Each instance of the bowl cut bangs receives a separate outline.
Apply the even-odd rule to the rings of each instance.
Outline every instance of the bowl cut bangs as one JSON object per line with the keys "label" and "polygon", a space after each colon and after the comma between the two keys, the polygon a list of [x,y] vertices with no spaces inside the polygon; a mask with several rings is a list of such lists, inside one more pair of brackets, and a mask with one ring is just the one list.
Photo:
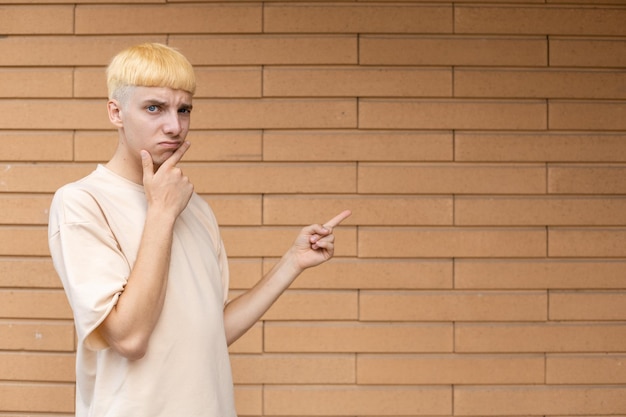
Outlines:
{"label": "bowl cut bangs", "polygon": [[128,87],[136,86],[149,87],[165,87],[188,92],[193,96],[196,86],[194,70],[187,58],[174,48],[159,43],[146,43],[131,47],[122,51],[113,58],[106,71],[109,98],[121,99]]}

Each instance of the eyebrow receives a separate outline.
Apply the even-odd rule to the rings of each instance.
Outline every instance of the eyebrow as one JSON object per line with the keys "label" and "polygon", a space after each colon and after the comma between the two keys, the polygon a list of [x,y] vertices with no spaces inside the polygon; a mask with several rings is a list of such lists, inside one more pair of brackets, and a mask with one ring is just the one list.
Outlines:
{"label": "eyebrow", "polygon": [[[156,99],[145,99],[143,103],[144,106],[149,105],[155,105],[164,106],[168,104],[167,102],[162,100]],[[181,109],[192,110],[193,106],[189,103],[183,103],[177,108]]]}
{"label": "eyebrow", "polygon": [[167,104],[166,102],[161,100],[155,99],[147,99],[143,101],[143,105],[158,105],[163,106]]}

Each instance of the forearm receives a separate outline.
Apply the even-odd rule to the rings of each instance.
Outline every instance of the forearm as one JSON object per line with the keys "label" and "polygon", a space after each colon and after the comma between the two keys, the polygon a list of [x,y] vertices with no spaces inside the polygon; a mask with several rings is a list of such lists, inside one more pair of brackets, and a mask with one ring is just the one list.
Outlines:
{"label": "forearm", "polygon": [[155,210],[149,210],[144,228],[136,261],[132,269],[125,287],[116,305],[102,324],[99,329],[112,348],[124,356],[133,359],[141,358],[145,353],[151,335],[160,316],[164,302],[170,261],[174,220],[167,221]]}
{"label": "forearm", "polygon": [[257,322],[279,297],[305,269],[318,265],[329,260],[334,255],[334,236],[331,230],[351,214],[350,210],[345,210],[323,225],[311,225],[302,229],[292,246],[273,269],[255,286],[227,305],[224,311],[224,317],[226,337],[229,345],[235,341]]}
{"label": "forearm", "polygon": [[225,307],[224,314],[224,318],[226,337],[228,345],[232,344],[256,323],[300,274],[302,270],[298,265],[291,251],[288,251],[280,260],[255,286],[232,301]]}

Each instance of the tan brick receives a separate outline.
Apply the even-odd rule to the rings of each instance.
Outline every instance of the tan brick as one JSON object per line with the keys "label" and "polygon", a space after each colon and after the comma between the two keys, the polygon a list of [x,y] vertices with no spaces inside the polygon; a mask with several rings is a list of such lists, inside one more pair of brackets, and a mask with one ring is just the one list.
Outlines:
{"label": "tan brick", "polygon": [[225,163],[190,164],[185,163],[180,165],[194,184],[197,193],[248,193],[352,193],[356,191],[356,165],[347,163]]}
{"label": "tan brick", "polygon": [[622,414],[626,412],[626,388],[617,386],[607,387],[595,386],[576,386],[572,387],[554,386],[509,386],[465,387],[461,386],[454,389],[454,405],[455,415],[501,416],[514,414],[519,415],[582,415]]}
{"label": "tan brick", "polygon": [[266,131],[263,135],[263,158],[267,161],[279,161],[284,160],[301,161],[451,161],[453,150],[453,141],[451,132],[380,131],[345,130],[339,131],[321,131]]}
{"label": "tan brick", "polygon": [[356,320],[358,317],[358,305],[359,297],[357,291],[336,291],[320,290],[316,291],[308,290],[289,290],[284,293],[281,296],[271,308],[263,315],[262,320]]}
{"label": "tan brick", "polygon": [[497,196],[483,197],[462,197],[455,197],[455,210],[454,217],[456,225],[468,225],[472,226],[485,225],[493,226],[497,225],[506,226],[575,225],[586,226],[613,225],[617,226],[626,224],[626,199],[619,197],[541,197],[537,196],[521,197],[501,197]]}
{"label": "tan brick", "polygon": [[57,275],[50,258],[38,258],[34,257],[22,258],[12,258],[2,257],[0,260],[0,287],[42,288],[61,288],[61,282]]}
{"label": "tan brick", "polygon": [[193,126],[197,129],[267,129],[284,128],[289,129],[312,128],[356,128],[356,101],[352,99],[294,99],[224,100],[217,99],[213,100],[200,99],[194,101],[193,120]]}
{"label": "tan brick", "polygon": [[619,228],[614,228],[550,228],[548,235],[548,250],[549,256],[558,257],[622,257],[626,256],[626,228]]}
{"label": "tan brick", "polygon": [[454,140],[455,146],[454,161],[518,161],[531,162],[535,161],[590,162],[626,162],[626,135],[622,133],[596,132],[565,133],[555,132],[456,132]]}
{"label": "tan brick", "polygon": [[57,34],[72,34],[74,24],[73,9],[72,5],[6,5],[2,7],[0,15],[0,25],[3,35],[12,35]]}
{"label": "tan brick", "polygon": [[0,165],[0,181],[3,185],[4,191],[11,192],[36,192],[51,193],[57,190],[61,186],[65,184],[79,179],[88,174],[96,168],[94,164],[21,164],[4,164]]}
{"label": "tan brick", "polygon": [[390,413],[389,415],[450,415],[452,410],[452,391],[450,387],[395,387],[391,390],[387,387],[335,386],[278,386],[276,387],[266,387],[264,391],[264,411],[269,415],[283,416],[306,415],[361,415],[366,416]]}
{"label": "tan brick", "polygon": [[258,416],[262,415],[263,405],[263,386],[239,385],[235,385],[234,393],[235,395],[235,406],[239,416]]}
{"label": "tan brick", "polygon": [[615,320],[626,320],[626,292],[612,290],[614,291],[579,291],[571,292],[551,291],[549,295],[549,319],[557,321],[570,320],[600,321]]}
{"label": "tan brick", "polygon": [[416,163],[360,163],[358,173],[358,193],[375,193],[386,194],[390,193],[407,194],[540,194],[545,193],[546,171],[544,165],[534,164],[488,164]]}
{"label": "tan brick", "polygon": [[[550,0],[546,3],[551,4],[584,4],[589,2],[586,0],[578,0],[574,1],[566,0]],[[591,4],[602,4],[609,5],[613,4],[618,5],[622,4],[620,0],[608,0],[606,1],[601,1],[599,2],[591,1]],[[174,0],[177,1],[182,1],[180,0]]]}
{"label": "tan brick", "polygon": [[35,131],[6,131],[0,131],[0,145],[2,148],[2,154],[0,158],[3,161],[23,161],[27,162],[44,161],[68,161],[72,159],[72,133],[68,131],[45,132]]}
{"label": "tan brick", "polygon": [[117,131],[79,131],[75,133],[74,148],[74,161],[97,162],[103,162],[107,161],[113,156],[119,139]]}
{"label": "tan brick", "polygon": [[527,352],[622,352],[626,335],[626,326],[622,323],[548,323],[542,324],[520,323],[495,323],[467,324],[461,323],[455,325],[455,352],[488,352],[492,353]]}
{"label": "tan brick", "polygon": [[626,289],[626,276],[623,271],[626,270],[626,262],[619,260],[585,260],[581,259],[565,260],[559,259],[549,260],[545,259],[529,260],[469,260],[460,259],[455,260],[454,275],[455,288],[464,289],[568,289],[603,288],[610,289],[615,288]]}
{"label": "tan brick", "polygon": [[[240,257],[250,257],[281,256],[288,250],[300,231],[300,228],[247,227],[223,227],[221,232],[227,252],[229,256]],[[335,250],[335,256],[356,256],[356,230],[352,227],[340,227],[333,232],[336,237]]]}
{"label": "tan brick", "polygon": [[546,255],[547,247],[545,229],[537,228],[508,228],[504,229],[486,228],[405,228],[401,229],[364,227],[359,230],[359,257],[442,257],[446,258],[453,257],[542,257]]}
{"label": "tan brick", "polygon": [[453,348],[452,330],[452,323],[431,324],[403,323],[366,323],[344,322],[308,323],[299,322],[273,322],[265,324],[265,352],[305,352],[310,353],[339,352],[368,352],[372,353],[411,352],[451,352]]}
{"label": "tan brick", "polygon": [[254,286],[263,276],[263,260],[260,258],[237,258],[229,256],[228,260],[230,276],[230,282],[229,289],[248,289]]}
{"label": "tan brick", "polygon": [[623,365],[626,361],[626,355],[620,354],[572,354],[568,355],[556,354],[549,354],[546,358],[546,383],[551,384],[626,384],[626,366]]}
{"label": "tan brick", "polygon": [[[107,65],[112,57],[121,50],[132,45],[145,42],[157,42],[166,43],[166,36],[141,36],[131,37],[109,36],[12,36],[2,40],[0,47],[0,66],[96,66]],[[75,112],[67,110],[67,115],[75,119],[80,119]]]}
{"label": "tan brick", "polygon": [[[106,103],[100,100],[71,100],[53,99],[47,100],[27,99],[21,100],[8,99],[0,101],[0,124],[7,129],[34,129],[57,130],[80,129],[109,129],[111,125],[106,114]],[[34,113],[38,117],[31,117]]]}
{"label": "tan brick", "polygon": [[202,98],[206,97],[213,98],[217,97],[222,98],[240,98],[262,97],[262,72],[261,67],[230,67],[208,68],[200,67],[195,69],[197,85],[195,96]]}
{"label": "tan brick", "polygon": [[232,355],[231,360],[233,371],[233,377],[235,384],[345,384],[354,383],[356,379],[355,372],[355,356],[348,354],[313,355],[295,355],[266,354],[262,355]]}
{"label": "tan brick", "polygon": [[262,135],[261,131],[247,131],[243,130],[229,131],[214,131],[192,130],[187,138],[192,143],[191,147],[184,157],[186,161],[260,161],[262,157]]}
{"label": "tan brick", "polygon": [[21,352],[0,352],[0,379],[4,380],[23,381],[42,381],[75,382],[75,355],[63,353],[43,353]]}
{"label": "tan brick", "polygon": [[450,5],[373,4],[336,3],[332,4],[276,4],[269,3],[264,7],[264,32],[311,33],[447,33],[452,32],[452,9]]}
{"label": "tan brick", "polygon": [[357,64],[357,37],[352,35],[260,35],[215,35],[211,36],[183,35],[170,35],[168,44],[181,50],[194,65],[286,65],[295,64],[300,65],[321,64],[332,65]]}
{"label": "tan brick", "polygon": [[585,8],[578,6],[548,6],[544,5],[530,6],[510,6],[462,5],[454,9],[455,14],[454,25],[455,33],[523,34],[574,35],[614,35],[618,36],[626,34],[624,23],[626,19],[626,10],[622,8],[596,7],[592,8]]}
{"label": "tan brick", "polygon": [[262,213],[262,200],[261,196],[255,195],[209,195],[204,197],[214,212],[220,226],[231,225],[260,225],[262,221],[261,219]]}
{"label": "tan brick", "polygon": [[607,194],[622,194],[626,193],[626,183],[623,179],[626,174],[626,165],[616,164],[550,164],[548,167],[548,192],[558,194],[594,194],[598,195]]}
{"label": "tan brick", "polygon": [[609,99],[619,99],[626,98],[626,89],[620,88],[626,84],[626,74],[620,71],[610,70],[586,70],[526,69],[522,70],[516,69],[461,68],[454,70],[454,97],[543,98]]}
{"label": "tan brick", "polygon": [[405,129],[501,129],[505,130],[528,129],[545,129],[547,125],[547,111],[545,102],[536,100],[512,101],[495,100],[443,99],[424,100],[398,99],[394,100],[384,99],[360,99],[359,104],[359,127],[366,129],[388,129],[392,128]]}
{"label": "tan brick", "polygon": [[626,40],[622,38],[582,38],[567,37],[563,38],[554,36],[549,38],[549,65],[556,67],[593,67],[597,68],[616,67],[622,67],[626,66]]}
{"label": "tan brick", "polygon": [[545,380],[545,361],[542,355],[464,355],[450,354],[428,355],[382,355],[362,354],[357,356],[357,384],[368,384],[413,385],[442,384],[542,384]]}
{"label": "tan brick", "polygon": [[452,93],[452,70],[443,68],[366,67],[270,67],[263,70],[263,96],[268,97],[395,97],[450,97]]}
{"label": "tan brick", "polygon": [[262,4],[235,4],[208,4],[196,3],[198,4],[154,5],[135,5],[129,4],[101,6],[77,5],[75,15],[75,34],[124,34],[163,33],[239,33],[260,32],[262,23]]}
{"label": "tan brick", "polygon": [[263,322],[258,322],[241,337],[231,345],[229,347],[229,353],[251,353],[257,354],[263,352],[264,339],[263,332]]}
{"label": "tan brick", "polygon": [[21,350],[63,352],[72,352],[74,349],[74,325],[72,321],[61,321],[9,320],[0,319],[0,349],[5,350]]}
{"label": "tan brick", "polygon": [[[37,417],[74,417],[75,415],[74,413],[70,414],[63,413],[61,414],[57,413],[51,414],[43,414],[39,413],[41,414],[37,414]],[[22,417],[25,415],[20,413],[18,414],[10,413],[6,413],[2,415],[4,416],[2,417]]]}
{"label": "tan brick", "polygon": [[0,69],[0,90],[3,98],[63,98],[72,96],[72,74],[71,70],[63,69]]}
{"label": "tan brick", "polygon": [[272,195],[264,197],[263,206],[263,223],[270,225],[306,224],[315,221],[323,222],[332,218],[335,214],[349,208],[354,213],[341,224],[343,225],[452,225],[453,198],[445,196],[378,196],[362,195],[338,196],[312,195],[308,196],[288,195]]}
{"label": "tan brick", "polygon": [[74,97],[81,98],[98,98],[102,99],[103,106],[108,95],[106,81],[105,67],[78,67],[74,69],[73,77],[74,75],[73,85]]}
{"label": "tan brick", "polygon": [[623,101],[559,101],[555,100],[548,103],[549,111],[549,116],[548,125],[550,129],[591,130],[626,130],[626,103]]}
{"label": "tan brick", "polygon": [[[449,65],[453,66],[470,65],[499,66],[545,66],[547,62],[547,43],[545,38],[539,37],[449,36],[407,36],[361,35],[359,45],[359,62],[364,65]],[[517,53],[509,53],[513,50]]]}
{"label": "tan brick", "polygon": [[52,199],[50,195],[35,195],[13,194],[0,194],[0,224],[47,225],[48,221],[50,204]]}
{"label": "tan brick", "polygon": [[[335,258],[330,261],[315,268],[306,270],[293,284],[290,288],[319,289],[440,289],[452,287],[452,262],[447,260],[397,259],[367,259]],[[264,262],[264,269],[266,273],[276,263],[276,259]]]}
{"label": "tan brick", "polygon": [[548,303],[548,295],[543,291],[425,291],[408,291],[361,291],[359,298],[359,319],[365,321],[452,321],[456,322],[469,321],[542,321],[547,319]]}
{"label": "tan brick", "polygon": [[27,382],[23,383],[5,382],[0,382],[0,402],[2,409],[14,411],[33,412],[72,412],[74,409],[74,384],[64,383],[33,383]]}
{"label": "tan brick", "polygon": [[[151,0],[133,0],[132,4],[152,4],[155,3]],[[81,0],[78,2],[73,3],[85,4],[96,3],[92,0]],[[130,3],[129,2],[122,0],[113,0],[109,3],[113,4],[122,3],[122,4],[126,3]],[[58,2],[71,2],[74,0],[61,0]],[[178,0],[173,0],[176,1],[180,1]],[[52,0],[55,1],[57,0]]]}
{"label": "tan brick", "polygon": [[17,256],[49,256],[49,252],[47,234],[47,228],[43,227],[31,227],[26,226],[22,227],[0,227],[0,255]]}
{"label": "tan brick", "polygon": [[0,317],[7,318],[20,318],[65,319],[72,319],[72,313],[66,298],[65,293],[61,290],[19,290],[0,290]]}

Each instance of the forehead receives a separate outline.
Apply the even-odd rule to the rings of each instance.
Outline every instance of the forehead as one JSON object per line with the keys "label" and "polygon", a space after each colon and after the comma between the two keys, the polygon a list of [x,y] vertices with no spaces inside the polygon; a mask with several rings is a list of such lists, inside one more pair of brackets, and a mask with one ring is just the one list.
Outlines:
{"label": "forehead", "polygon": [[191,105],[192,101],[192,97],[191,93],[181,90],[172,89],[167,87],[153,87],[137,86],[132,88],[131,97],[132,101],[143,103],[150,102],[161,103],[171,105]]}

